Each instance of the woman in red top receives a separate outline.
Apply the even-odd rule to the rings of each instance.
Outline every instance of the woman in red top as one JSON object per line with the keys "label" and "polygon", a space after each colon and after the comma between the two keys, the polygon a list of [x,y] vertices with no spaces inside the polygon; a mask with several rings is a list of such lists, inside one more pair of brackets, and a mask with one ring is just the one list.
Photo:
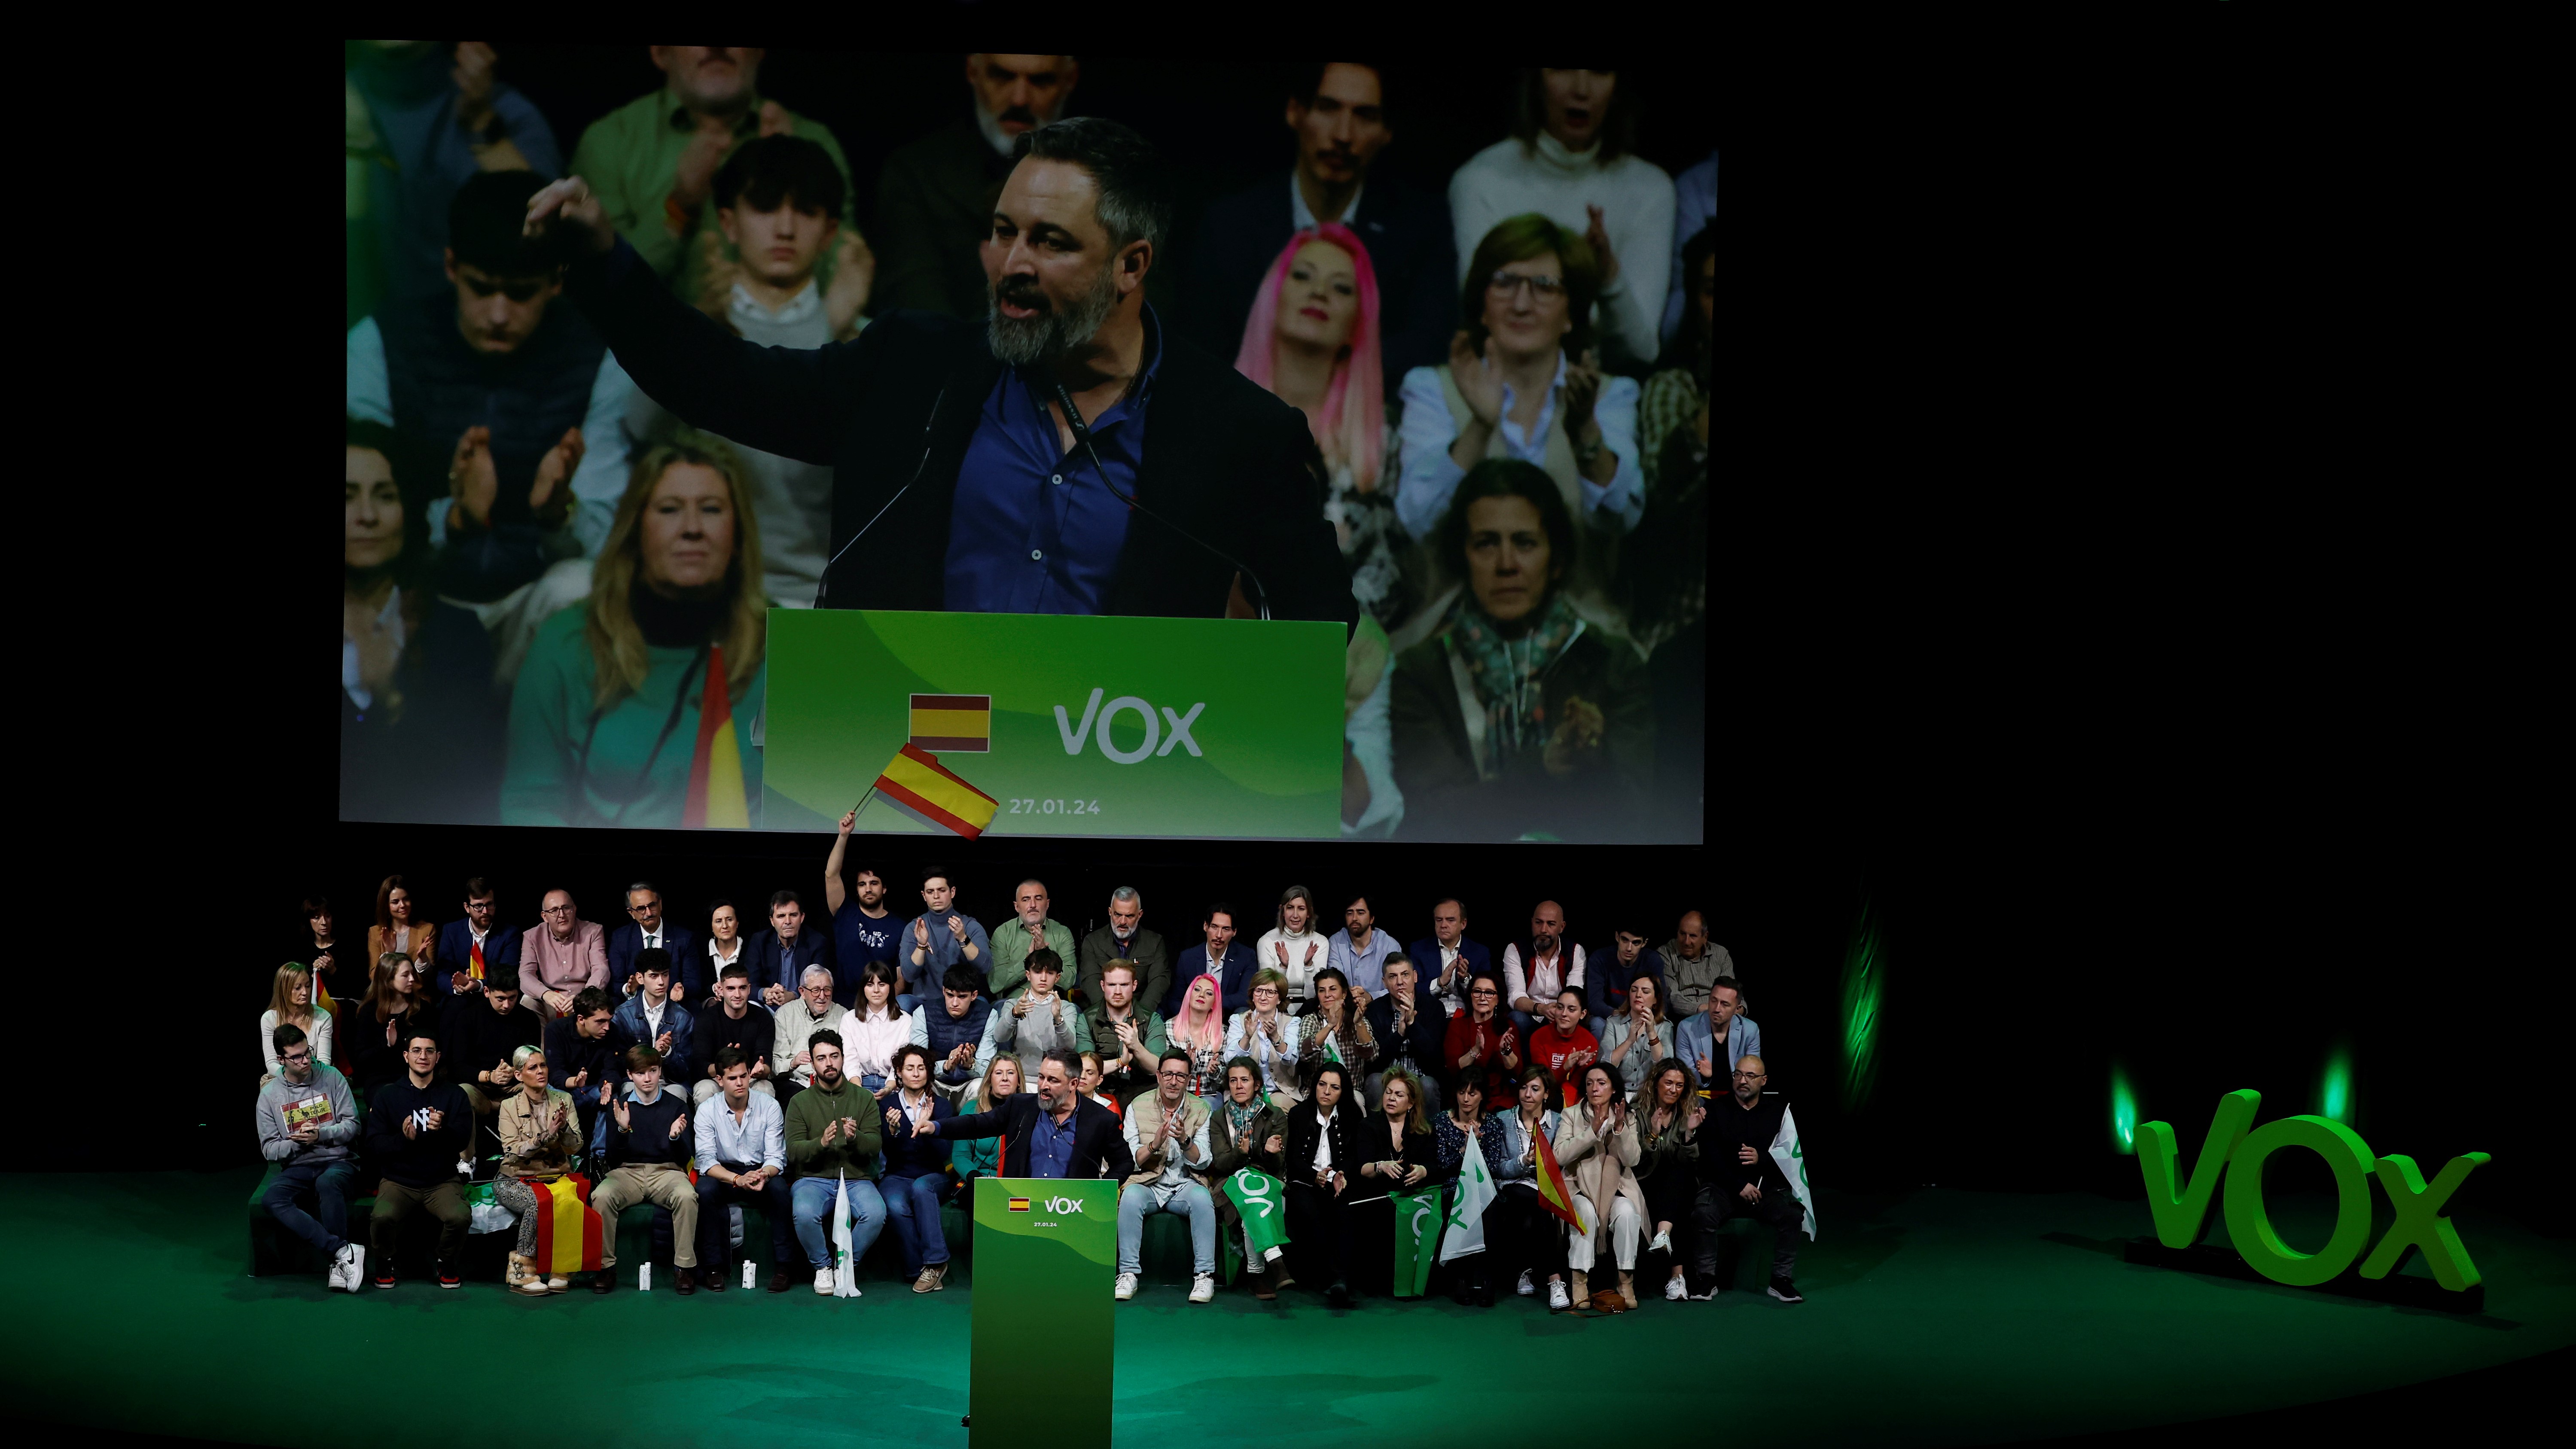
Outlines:
{"label": "woman in red top", "polygon": [[1549,1022],[1532,1033],[1528,1047],[1529,1060],[1548,1071],[1557,1084],[1557,1107],[1571,1106],[1577,1098],[1582,1071],[1600,1059],[1598,1040],[1584,1024],[1586,1005],[1582,989],[1568,986],[1546,1005]]}
{"label": "woman in red top", "polygon": [[1452,1083],[1472,1075],[1483,1081],[1486,1101],[1498,1100],[1508,1092],[1510,1078],[1520,1070],[1523,1061],[1516,1032],[1499,1010],[1500,986],[1497,975],[1479,972],[1468,983],[1466,1009],[1450,1017],[1444,1039],[1443,1057]]}

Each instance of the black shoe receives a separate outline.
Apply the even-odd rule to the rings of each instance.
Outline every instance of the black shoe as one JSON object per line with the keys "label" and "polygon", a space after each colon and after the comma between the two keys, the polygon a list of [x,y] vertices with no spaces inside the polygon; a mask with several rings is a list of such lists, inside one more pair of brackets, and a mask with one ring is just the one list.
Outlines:
{"label": "black shoe", "polygon": [[1344,1281],[1337,1280],[1328,1287],[1326,1295],[1329,1306],[1336,1308],[1348,1308],[1352,1306],[1352,1292]]}
{"label": "black shoe", "polygon": [[682,1296],[692,1295],[696,1290],[698,1279],[697,1271],[691,1268],[676,1268],[675,1273],[677,1293]]}
{"label": "black shoe", "polygon": [[1793,1304],[1803,1302],[1803,1298],[1796,1289],[1792,1280],[1784,1277],[1774,1277],[1769,1281],[1768,1295],[1785,1303]]}
{"label": "black shoe", "polygon": [[616,1289],[616,1274],[614,1269],[602,1269],[593,1273],[590,1289],[594,1294],[608,1294]]}
{"label": "black shoe", "polygon": [[720,1265],[711,1269],[702,1269],[701,1275],[704,1287],[711,1293],[723,1293],[727,1288],[725,1266]]}
{"label": "black shoe", "polygon": [[1479,1281],[1476,1290],[1476,1306],[1490,1308],[1495,1305],[1496,1295],[1490,1281]]}

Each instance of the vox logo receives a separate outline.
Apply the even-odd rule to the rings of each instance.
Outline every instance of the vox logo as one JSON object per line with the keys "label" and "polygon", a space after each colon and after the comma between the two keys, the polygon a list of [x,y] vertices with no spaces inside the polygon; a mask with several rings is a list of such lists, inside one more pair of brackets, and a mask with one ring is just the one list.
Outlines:
{"label": "vox logo", "polygon": [[[2481,1279],[2444,1206],[2474,1170],[2492,1159],[2477,1151],[2452,1158],[2428,1187],[2414,1159],[2401,1155],[2376,1156],[2356,1131],[2327,1117],[2293,1116],[2251,1128],[2261,1097],[2255,1090],[2238,1090],[2221,1098],[2191,1177],[2177,1182],[2178,1152],[2170,1124],[2150,1121],[2137,1129],[2138,1154],[2159,1241],[2168,1249],[2187,1249],[2201,1237],[2210,1205],[2224,1176],[2224,1216],[2230,1239],[2246,1262],[2265,1277],[2290,1286],[2317,1286],[2333,1280],[2359,1259],[2362,1278],[2383,1279],[2397,1266],[2408,1246],[2420,1248],[2437,1283],[2447,1291],[2466,1291]],[[2337,1213],[2329,1240],[2316,1254],[2302,1253],[2282,1242],[2269,1219],[2264,1200],[2263,1169],[2270,1156],[2288,1148],[2313,1152],[2329,1166],[2337,1188]],[[2373,1225],[2372,1182],[2375,1178],[2394,1212],[2394,1223],[2365,1259],[2361,1255]]]}
{"label": "vox logo", "polygon": [[[1178,746],[1197,758],[1203,753],[1189,732],[1205,707],[1204,702],[1194,704],[1183,714],[1165,706],[1159,710],[1140,696],[1122,696],[1103,704],[1105,688],[1093,688],[1077,725],[1061,703],[1053,708],[1067,755],[1080,755],[1088,738],[1096,743],[1100,754],[1118,764],[1134,764],[1152,756],[1167,756]],[[1114,745],[1111,726],[1123,714],[1131,712],[1143,720],[1143,742],[1130,751]]]}
{"label": "vox logo", "polygon": [[1052,1214],[1078,1216],[1082,1214],[1084,1200],[1054,1195],[1045,1201],[1045,1210]]}

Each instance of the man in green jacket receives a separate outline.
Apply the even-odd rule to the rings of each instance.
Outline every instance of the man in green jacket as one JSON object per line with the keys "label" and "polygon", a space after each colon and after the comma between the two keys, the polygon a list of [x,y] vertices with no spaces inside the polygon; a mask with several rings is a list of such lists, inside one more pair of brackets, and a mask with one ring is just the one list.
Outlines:
{"label": "man in green jacket", "polygon": [[1052,950],[1060,963],[1075,960],[1074,940],[1068,927],[1049,919],[1050,897],[1043,882],[1033,879],[1023,881],[1014,892],[1014,917],[994,928],[989,937],[992,947],[988,979],[989,990],[997,1001],[1009,997],[1025,978],[1028,955],[1039,949]]}
{"label": "man in green jacket", "polygon": [[1124,1106],[1156,1086],[1156,1066],[1168,1043],[1167,1028],[1161,1016],[1137,1004],[1137,970],[1125,961],[1111,961],[1101,976],[1102,1003],[1086,1009],[1077,1020],[1076,1049],[1095,1053],[1102,1063],[1102,1088]]}
{"label": "man in green jacket", "polygon": [[844,1075],[844,1046],[837,1031],[828,1028],[816,1030],[806,1043],[814,1074],[812,1084],[787,1104],[784,1127],[794,1229],[809,1264],[815,1268],[814,1291],[827,1297],[834,1292],[832,1213],[846,1182],[853,1262],[862,1258],[886,1226],[887,1213],[877,1186],[882,1121],[875,1096]]}

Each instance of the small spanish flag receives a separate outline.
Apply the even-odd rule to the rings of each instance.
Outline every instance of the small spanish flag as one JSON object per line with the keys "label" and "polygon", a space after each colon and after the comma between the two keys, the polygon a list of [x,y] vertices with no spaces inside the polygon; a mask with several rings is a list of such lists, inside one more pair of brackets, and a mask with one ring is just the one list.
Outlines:
{"label": "small spanish flag", "polygon": [[748,828],[749,822],[741,756],[733,723],[724,656],[720,644],[710,650],[682,823],[684,828]]}
{"label": "small spanish flag", "polygon": [[1031,1200],[1023,1197],[1016,1197],[1009,1200],[1009,1210],[1015,1212],[1026,1212],[1031,1210]]}
{"label": "small spanish flag", "polygon": [[578,1173],[548,1182],[528,1182],[535,1197],[537,1225],[536,1271],[550,1276],[600,1269],[603,1255],[603,1228],[599,1214],[588,1205],[589,1181]]}
{"label": "small spanish flag", "polygon": [[1582,1221],[1578,1215],[1576,1196],[1567,1182],[1547,1137],[1536,1133],[1536,1186],[1544,1208],[1579,1232],[1589,1234],[1594,1226]]}
{"label": "small spanish flag", "polygon": [[915,694],[910,695],[909,743],[924,750],[984,753],[990,750],[991,716],[991,696]]}
{"label": "small spanish flag", "polygon": [[976,839],[998,811],[998,802],[941,765],[935,755],[908,742],[878,777],[874,790],[895,806],[927,824],[950,831],[968,839]]}

